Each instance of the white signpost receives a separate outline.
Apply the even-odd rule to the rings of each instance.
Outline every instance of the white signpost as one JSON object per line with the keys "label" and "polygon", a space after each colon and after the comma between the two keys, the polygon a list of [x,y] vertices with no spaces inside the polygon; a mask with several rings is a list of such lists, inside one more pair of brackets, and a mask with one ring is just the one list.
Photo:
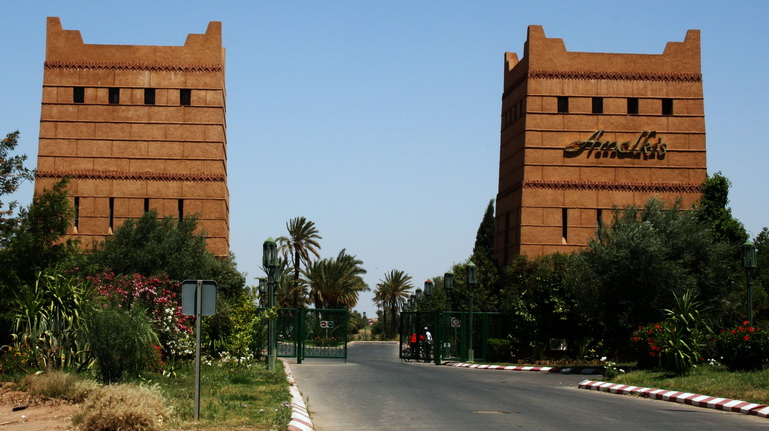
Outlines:
{"label": "white signpost", "polygon": [[194,402],[194,420],[199,420],[200,406],[200,366],[201,324],[202,316],[210,316],[216,314],[216,282],[211,280],[185,280],[182,284],[182,314],[187,315],[194,315],[196,318],[196,342],[195,365]]}

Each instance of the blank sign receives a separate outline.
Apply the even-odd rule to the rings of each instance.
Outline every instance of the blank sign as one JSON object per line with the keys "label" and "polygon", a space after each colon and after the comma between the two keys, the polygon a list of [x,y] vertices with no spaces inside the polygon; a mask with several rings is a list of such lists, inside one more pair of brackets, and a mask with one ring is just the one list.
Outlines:
{"label": "blank sign", "polygon": [[[202,280],[202,295],[201,314],[204,316],[211,316],[216,314],[216,282],[211,280]],[[198,280],[185,280],[182,285],[182,315],[196,315],[196,292]]]}

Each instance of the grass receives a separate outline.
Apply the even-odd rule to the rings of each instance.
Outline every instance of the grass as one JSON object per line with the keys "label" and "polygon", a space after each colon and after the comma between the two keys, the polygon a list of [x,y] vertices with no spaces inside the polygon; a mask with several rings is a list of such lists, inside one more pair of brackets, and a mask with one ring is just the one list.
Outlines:
{"label": "grass", "polygon": [[671,390],[734,399],[761,404],[769,405],[769,370],[749,372],[732,372],[721,366],[706,366],[694,368],[685,376],[674,376],[661,371],[636,371],[620,375],[609,380],[614,383],[644,387]]}
{"label": "grass", "polygon": [[194,362],[186,362],[177,368],[175,378],[157,375],[153,379],[153,383],[158,383],[172,410],[169,427],[173,429],[222,429],[231,428],[265,430],[270,429],[285,429],[291,417],[290,397],[282,363],[278,362],[275,371],[268,373],[263,362],[255,362],[242,365],[216,362],[201,365],[200,422],[194,422]]}

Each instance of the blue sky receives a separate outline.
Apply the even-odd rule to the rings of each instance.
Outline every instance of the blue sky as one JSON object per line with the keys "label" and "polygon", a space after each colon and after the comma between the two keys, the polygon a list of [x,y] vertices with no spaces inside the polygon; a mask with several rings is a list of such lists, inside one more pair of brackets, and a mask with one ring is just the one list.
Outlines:
{"label": "blue sky", "polygon": [[[668,41],[682,41],[688,29],[701,29],[709,173],[720,171],[732,181],[730,207],[754,237],[769,221],[769,86],[766,81],[769,59],[769,2],[677,1],[618,2],[424,1],[164,1],[86,2],[36,1],[4,3],[0,47],[3,60],[0,87],[0,133],[21,130],[20,152],[30,156],[30,168],[35,166],[47,16],[59,16],[65,29],[80,30],[85,43],[114,44],[182,45],[188,33],[204,33],[209,21],[222,21],[227,58],[226,71],[231,243],[240,270],[248,273],[248,283],[260,275],[261,245],[266,238],[284,235],[287,220],[302,215],[315,222],[321,234],[322,257],[333,257],[343,248],[363,261],[372,290],[390,269],[405,270],[418,285],[469,257],[486,206],[497,192],[500,105],[504,51],[522,53],[528,24],[543,25],[547,36],[563,38],[569,51],[661,53]],[[370,294],[365,294],[356,309],[375,314]],[[31,202],[32,187],[28,184],[14,197],[24,204]]]}

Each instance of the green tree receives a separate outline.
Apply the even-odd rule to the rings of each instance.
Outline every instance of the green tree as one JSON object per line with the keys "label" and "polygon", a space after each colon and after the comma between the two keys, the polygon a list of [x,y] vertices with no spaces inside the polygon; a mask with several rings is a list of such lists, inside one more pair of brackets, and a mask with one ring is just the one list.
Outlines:
{"label": "green tree", "polygon": [[[27,155],[11,155],[18,145],[19,131],[7,134],[0,145],[0,196],[11,194],[17,191],[23,180],[34,180],[34,172],[24,167],[24,163],[27,159]],[[11,235],[16,225],[17,221],[13,215],[14,211],[17,206],[17,202],[13,201],[9,203],[7,209],[4,209],[4,203],[0,200],[0,247],[5,246]]]}
{"label": "green tree", "polygon": [[[494,200],[490,200],[478,229],[472,255],[470,259],[476,266],[478,284],[475,288],[474,295],[475,304],[474,309],[478,311],[496,311],[500,282],[500,269],[494,257],[495,220],[494,215]],[[458,285],[459,289],[466,288],[461,281]]]}
{"label": "green tree", "polygon": [[162,274],[168,275],[172,280],[181,281],[187,279],[211,279],[217,281],[220,297],[227,298],[241,295],[245,284],[245,277],[237,271],[234,257],[218,258],[206,249],[205,232],[197,232],[197,217],[188,216],[181,220],[171,216],[159,218],[155,210],[146,212],[141,218],[127,220],[117,228],[112,236],[96,246],[91,256],[91,263],[104,270],[111,270],[119,274],[140,274],[147,277]]}
{"label": "green tree", "polygon": [[761,323],[757,326],[765,327],[769,326],[769,291],[769,261],[769,228],[765,227],[755,238],[753,242],[757,250],[757,265],[754,276],[754,305],[756,313],[756,319]]}
{"label": "green tree", "polygon": [[[379,304],[381,304],[383,309],[383,326],[387,337],[393,337],[397,331],[396,326],[396,317],[398,312],[403,306],[411,292],[410,291],[414,287],[412,283],[412,277],[401,270],[394,269],[385,274],[385,278],[378,283],[376,288],[374,300]],[[390,328],[387,328],[387,313],[390,312]]]}
{"label": "green tree", "polygon": [[311,262],[305,272],[306,279],[310,289],[311,295],[314,299],[316,308],[330,308],[334,309],[341,308],[352,309],[357,303],[360,292],[370,290],[361,276],[367,272],[361,266],[363,262],[357,259],[354,255],[350,255],[343,249],[336,258],[329,258]]}
{"label": "green tree", "polygon": [[285,224],[290,235],[277,238],[280,249],[285,259],[290,262],[294,272],[292,291],[294,296],[294,307],[297,308],[306,301],[304,289],[300,282],[300,272],[303,263],[306,269],[310,262],[310,253],[314,254],[316,258],[320,258],[319,251],[320,247],[318,240],[322,239],[314,223],[308,220],[304,217],[296,217]]}
{"label": "green tree", "polygon": [[702,196],[699,202],[700,211],[699,212],[700,218],[712,227],[717,236],[736,246],[740,246],[748,239],[748,235],[742,223],[731,215],[731,210],[728,206],[728,194],[731,182],[718,171],[712,177],[708,176],[702,185]]}
{"label": "green tree", "polygon": [[678,202],[668,209],[661,200],[653,198],[641,209],[634,207],[614,210],[612,223],[599,226],[595,237],[589,241],[588,248],[582,252],[573,269],[584,305],[590,308],[589,313],[602,323],[602,338],[615,353],[627,353],[627,341],[632,330],[642,324],[660,321],[663,316],[661,310],[672,306],[676,295],[680,296],[687,290],[698,293],[710,310],[710,317],[728,321],[735,316],[740,301],[732,286],[739,278],[731,247],[726,242],[716,238],[695,210],[684,211]]}
{"label": "green tree", "polygon": [[21,209],[18,219],[18,223],[8,241],[1,258],[7,270],[5,277],[5,285],[23,284],[30,285],[34,284],[38,273],[62,263],[77,252],[77,243],[73,240],[59,241],[72,223],[74,210],[68,198],[67,190],[68,178],[64,178],[53,186],[34,198],[30,207]]}

